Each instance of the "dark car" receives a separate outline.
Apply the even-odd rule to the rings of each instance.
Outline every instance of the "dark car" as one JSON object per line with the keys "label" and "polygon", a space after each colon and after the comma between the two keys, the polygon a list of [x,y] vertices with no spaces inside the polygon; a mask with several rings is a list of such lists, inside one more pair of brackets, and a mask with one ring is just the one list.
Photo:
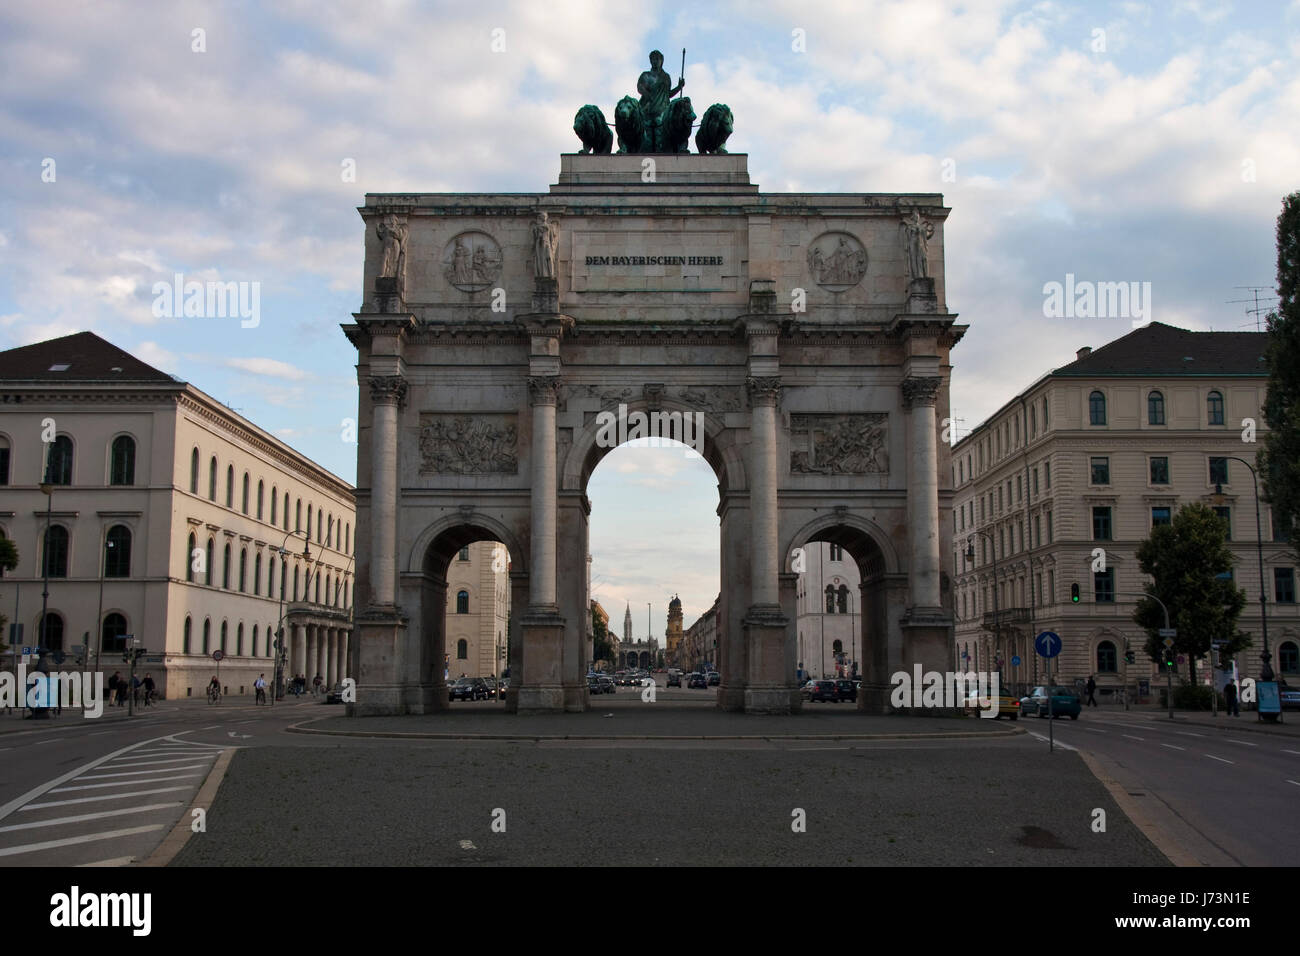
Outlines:
{"label": "dark car", "polygon": [[483,679],[488,692],[488,699],[497,699],[499,689],[495,678],[491,677]]}
{"label": "dark car", "polygon": [[834,680],[811,680],[801,689],[805,699],[809,701],[836,702],[840,700]]}
{"label": "dark car", "polygon": [[1288,685],[1286,681],[1279,682],[1279,698],[1281,709],[1300,709],[1300,688],[1294,688]]}
{"label": "dark car", "polygon": [[687,689],[707,689],[707,680],[704,674],[694,672],[687,676]]}
{"label": "dark car", "polygon": [[[1077,721],[1081,711],[1081,701],[1071,688],[1055,686],[1050,689],[1050,716],[1054,718],[1067,716]],[[1034,687],[1029,695],[1020,701],[1020,712],[1025,715],[1036,714],[1041,718],[1049,717],[1049,695],[1047,686]]]}
{"label": "dark car", "polygon": [[666,687],[673,687],[675,686],[680,688],[682,685],[682,677],[680,673],[669,673],[667,679]]}
{"label": "dark car", "polygon": [[587,685],[589,693],[594,695],[603,693],[603,690],[600,685],[599,680],[595,675],[589,675],[587,678]]}
{"label": "dark car", "polygon": [[707,678],[707,682],[708,686],[720,686],[720,672],[713,671],[708,673]]}
{"label": "dark car", "polygon": [[835,681],[838,697],[838,699],[852,702],[856,702],[857,696],[857,685],[853,680],[847,679],[840,679]]}
{"label": "dark car", "polygon": [[470,678],[466,677],[458,679],[448,687],[449,700],[469,700],[474,701],[488,698],[488,688],[485,681],[480,678]]}
{"label": "dark car", "polygon": [[614,683],[608,676],[600,675],[597,679],[599,685],[602,693],[611,694],[616,693],[616,688]]}

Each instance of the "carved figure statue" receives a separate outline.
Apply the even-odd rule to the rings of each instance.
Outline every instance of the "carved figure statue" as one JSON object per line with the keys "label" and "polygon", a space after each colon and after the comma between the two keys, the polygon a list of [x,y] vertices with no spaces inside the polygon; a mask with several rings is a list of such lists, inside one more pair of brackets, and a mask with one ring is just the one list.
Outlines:
{"label": "carved figure statue", "polygon": [[700,154],[727,154],[725,144],[734,129],[733,115],[727,104],[714,104],[706,110],[695,138],[696,147]]}
{"label": "carved figure statue", "polygon": [[672,88],[670,75],[662,69],[663,55],[659,50],[652,50],[649,56],[651,68],[640,75],[637,85],[648,141],[648,152],[665,152],[674,151],[666,134],[666,122],[670,101],[684,86],[684,78],[679,77],[679,84]]}
{"label": "carved figure statue", "polygon": [[556,256],[558,245],[558,225],[550,220],[547,212],[539,212],[532,226],[534,277],[540,279],[544,278],[551,279],[556,278]]}
{"label": "carved figure statue", "polygon": [[904,217],[901,227],[904,245],[912,278],[929,278],[927,241],[934,235],[934,225],[927,220],[923,220],[917,210],[913,210],[910,216]]}
{"label": "carved figure statue", "polygon": [[382,217],[376,228],[377,235],[382,243],[382,256],[378,275],[382,278],[400,278],[404,275],[405,255],[406,223],[398,221],[397,215],[387,214]]}
{"label": "carved figure statue", "polygon": [[613,137],[603,112],[596,106],[588,104],[580,108],[575,117],[573,129],[583,143],[580,153],[607,154],[611,152]]}
{"label": "carved figure statue", "polygon": [[453,255],[452,270],[455,284],[464,285],[472,282],[470,254],[466,248],[463,240],[457,238]]}
{"label": "carved figure statue", "polygon": [[642,152],[645,145],[645,125],[643,113],[640,104],[630,96],[625,96],[617,105],[615,111],[615,126],[620,154]]}

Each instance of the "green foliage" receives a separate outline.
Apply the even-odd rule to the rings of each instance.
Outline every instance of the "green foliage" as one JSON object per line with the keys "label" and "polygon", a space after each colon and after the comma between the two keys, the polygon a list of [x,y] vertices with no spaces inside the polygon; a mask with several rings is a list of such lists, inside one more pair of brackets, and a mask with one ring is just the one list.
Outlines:
{"label": "green foliage", "polygon": [[[1251,645],[1250,639],[1236,628],[1237,620],[1247,600],[1244,592],[1229,578],[1216,577],[1233,569],[1233,557],[1227,545],[1225,524],[1206,504],[1194,503],[1181,508],[1170,525],[1157,525],[1136,551],[1141,571],[1154,579],[1144,590],[1160,599],[1169,609],[1171,626],[1179,631],[1172,651],[1187,656],[1189,678],[1194,674],[1195,662],[1209,654],[1212,640],[1227,640],[1224,650],[1228,658]],[[1164,626],[1163,613],[1155,600],[1142,598],[1134,614],[1134,621],[1148,631],[1144,648],[1149,657],[1159,665],[1165,648],[1156,630]]]}
{"label": "green foliage", "polygon": [[1269,343],[1267,353],[1270,375],[1264,413],[1268,427],[1257,461],[1267,498],[1272,506],[1275,523],[1289,535],[1300,558],[1300,464],[1300,191],[1285,197],[1277,223],[1277,273],[1279,309],[1268,316]]}
{"label": "green foliage", "polygon": [[19,560],[19,555],[16,546],[13,541],[8,538],[0,537],[0,577],[4,576],[2,572],[14,570],[18,566]]}
{"label": "green foliage", "polygon": [[599,617],[593,603],[591,611],[593,642],[593,660],[613,660],[613,647],[608,635],[607,627]]}

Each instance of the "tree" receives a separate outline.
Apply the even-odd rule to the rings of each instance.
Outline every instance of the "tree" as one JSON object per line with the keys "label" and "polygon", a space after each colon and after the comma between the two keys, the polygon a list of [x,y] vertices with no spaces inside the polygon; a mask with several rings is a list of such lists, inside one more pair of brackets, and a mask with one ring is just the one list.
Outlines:
{"label": "tree", "polygon": [[[1180,509],[1171,524],[1154,526],[1149,537],[1138,547],[1137,556],[1141,571],[1154,579],[1144,589],[1159,598],[1169,609],[1170,625],[1179,632],[1172,651],[1187,656],[1189,680],[1195,681],[1195,662],[1209,654],[1212,640],[1225,640],[1224,657],[1229,657],[1250,646],[1250,638],[1237,629],[1236,622],[1246,602],[1246,595],[1227,575],[1233,567],[1233,556],[1226,542],[1226,523],[1206,505],[1195,502]],[[1146,653],[1159,664],[1165,647],[1156,630],[1164,626],[1164,617],[1159,605],[1149,598],[1140,600],[1133,620],[1147,630]]]}
{"label": "tree", "polygon": [[596,608],[593,603],[591,610],[593,642],[593,660],[611,660],[613,651],[612,643],[609,639],[607,628],[604,622],[598,615]]}
{"label": "tree", "polygon": [[1267,357],[1270,373],[1264,414],[1268,427],[1257,461],[1267,499],[1272,506],[1275,525],[1288,535],[1300,558],[1300,453],[1300,191],[1285,197],[1277,223],[1277,275],[1279,308],[1267,317],[1269,339]]}
{"label": "tree", "polygon": [[[3,578],[5,572],[14,570],[18,566],[19,556],[16,546],[11,539],[0,536],[0,578]],[[10,648],[4,636],[8,618],[4,614],[0,614],[0,651],[6,651]]]}

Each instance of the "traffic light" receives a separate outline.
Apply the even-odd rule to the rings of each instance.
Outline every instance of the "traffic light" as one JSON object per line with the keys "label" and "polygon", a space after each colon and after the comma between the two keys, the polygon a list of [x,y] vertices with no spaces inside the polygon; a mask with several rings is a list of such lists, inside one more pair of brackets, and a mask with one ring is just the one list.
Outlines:
{"label": "traffic light", "polygon": [[1125,652],[1125,660],[1127,664],[1135,664],[1135,652],[1131,650]]}
{"label": "traffic light", "polygon": [[1165,650],[1164,659],[1165,666],[1169,669],[1173,669],[1175,664],[1175,656],[1172,649]]}
{"label": "traffic light", "polygon": [[1080,592],[1079,585],[1076,583],[1071,585],[1071,601],[1076,604],[1080,602]]}

